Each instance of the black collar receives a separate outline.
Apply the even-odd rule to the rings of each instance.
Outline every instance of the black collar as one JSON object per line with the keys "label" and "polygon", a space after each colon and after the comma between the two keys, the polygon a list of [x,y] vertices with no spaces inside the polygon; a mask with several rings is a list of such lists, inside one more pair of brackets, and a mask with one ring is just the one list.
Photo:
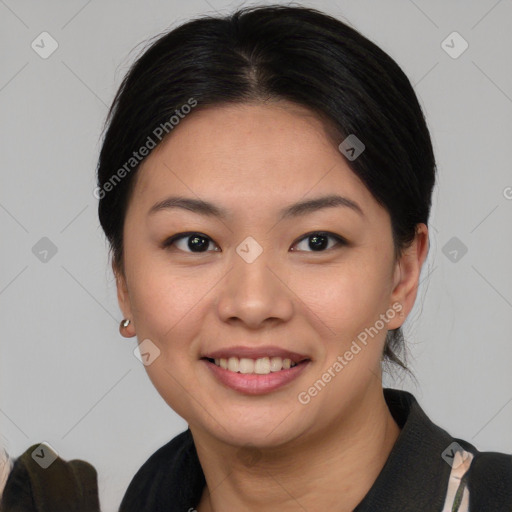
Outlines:
{"label": "black collar", "polygon": [[353,512],[367,512],[380,510],[395,511],[442,510],[444,503],[451,466],[440,456],[453,441],[452,437],[428,418],[412,394],[407,392],[393,389],[384,389],[384,395],[389,409],[395,420],[402,430],[385,464],[373,485],[359,505],[355,508]]}
{"label": "black collar", "polygon": [[[391,413],[402,430],[383,468],[368,493],[353,512],[397,511],[442,510],[451,467],[440,456],[453,440],[448,433],[430,421],[417,402],[413,395],[405,391],[385,388],[384,396]],[[119,512],[160,512],[185,511],[198,506],[206,481],[197,454],[190,429],[187,429],[158,450],[150,457],[133,478],[122,501]]]}

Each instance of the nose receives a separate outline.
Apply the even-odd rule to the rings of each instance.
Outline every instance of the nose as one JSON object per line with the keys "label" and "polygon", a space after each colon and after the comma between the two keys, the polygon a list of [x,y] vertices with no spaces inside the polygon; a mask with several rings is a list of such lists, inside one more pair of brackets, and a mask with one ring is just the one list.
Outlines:
{"label": "nose", "polygon": [[234,256],[231,269],[226,276],[224,284],[219,287],[219,297],[217,302],[218,312],[221,319],[226,322],[239,322],[245,324],[248,328],[255,329],[261,328],[264,323],[286,321],[290,319],[294,311],[293,302],[294,294],[286,281],[286,270],[268,257],[266,251],[261,251],[254,259],[254,251],[248,258],[240,248]]}

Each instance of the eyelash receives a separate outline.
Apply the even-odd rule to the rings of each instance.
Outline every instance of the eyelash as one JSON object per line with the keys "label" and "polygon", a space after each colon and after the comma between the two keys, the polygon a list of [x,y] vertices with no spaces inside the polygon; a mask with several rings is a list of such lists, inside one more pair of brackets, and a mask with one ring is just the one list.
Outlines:
{"label": "eyelash", "polygon": [[[340,248],[349,245],[345,239],[333,233],[325,231],[313,231],[302,236],[294,245],[296,245],[306,239],[316,235],[326,236],[336,241],[336,245],[328,249],[320,251],[304,251],[302,252],[319,253],[323,253],[335,248]],[[197,235],[210,241],[213,242],[211,238],[199,232],[187,232],[185,233],[179,233],[169,238],[163,242],[162,247],[168,249],[178,241],[184,239]],[[185,251],[181,251],[190,254],[203,254],[210,251],[197,252]],[[297,253],[302,251],[293,251]]]}

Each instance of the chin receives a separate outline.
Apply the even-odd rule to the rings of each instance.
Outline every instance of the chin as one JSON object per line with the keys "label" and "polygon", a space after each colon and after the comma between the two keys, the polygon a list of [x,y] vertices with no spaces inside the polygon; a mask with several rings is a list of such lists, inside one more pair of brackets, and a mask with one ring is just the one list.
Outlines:
{"label": "chin", "polygon": [[[304,434],[304,423],[297,425],[290,423],[286,425],[286,415],[273,424],[266,422],[262,425],[261,416],[254,418],[254,421],[246,417],[243,422],[236,420],[223,422],[221,427],[218,423],[213,424],[208,423],[208,431],[210,435],[227,444],[241,447],[250,446],[261,449],[278,447],[290,442]],[[295,416],[290,414],[289,418],[290,420]]]}

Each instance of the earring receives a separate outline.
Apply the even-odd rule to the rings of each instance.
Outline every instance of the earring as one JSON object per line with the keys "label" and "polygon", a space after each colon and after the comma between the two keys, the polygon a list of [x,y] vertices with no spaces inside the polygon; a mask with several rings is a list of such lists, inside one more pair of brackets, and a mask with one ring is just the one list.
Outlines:
{"label": "earring", "polygon": [[120,323],[119,327],[119,331],[122,336],[127,338],[132,337],[133,337],[133,334],[129,335],[126,332],[127,327],[131,324],[131,320],[129,319],[123,319]]}

